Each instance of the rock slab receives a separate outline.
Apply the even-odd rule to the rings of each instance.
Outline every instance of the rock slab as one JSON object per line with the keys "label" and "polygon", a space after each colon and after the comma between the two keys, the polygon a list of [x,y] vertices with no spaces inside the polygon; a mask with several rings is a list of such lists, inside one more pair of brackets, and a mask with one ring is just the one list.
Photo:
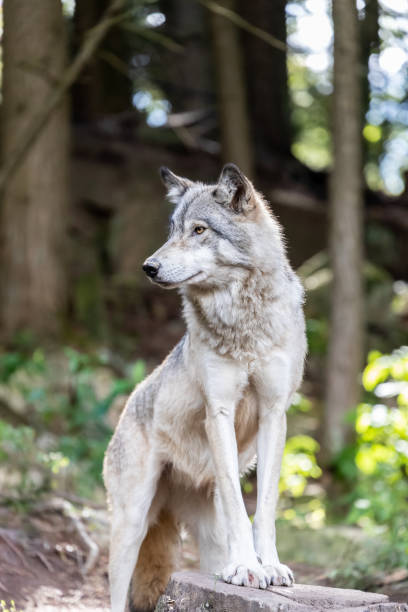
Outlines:
{"label": "rock slab", "polygon": [[290,612],[306,612],[330,610],[340,610],[354,612],[408,612],[408,604],[402,603],[391,603],[385,595],[354,590],[307,585],[295,585],[291,587],[270,587],[266,590],[235,586],[225,583],[214,576],[193,571],[174,572],[169,582],[164,595],[160,599],[156,608],[156,612]]}

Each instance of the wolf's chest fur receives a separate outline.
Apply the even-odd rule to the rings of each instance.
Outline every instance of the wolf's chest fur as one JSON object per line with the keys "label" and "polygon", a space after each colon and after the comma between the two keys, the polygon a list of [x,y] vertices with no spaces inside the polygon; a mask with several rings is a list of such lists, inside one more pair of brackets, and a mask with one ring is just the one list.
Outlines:
{"label": "wolf's chest fur", "polygon": [[[208,446],[208,440],[205,428],[206,411],[204,401],[197,395],[193,402],[194,391],[190,394],[191,408],[184,412],[182,420],[168,410],[159,426],[156,435],[168,464],[172,466],[172,477],[175,482],[195,488],[212,486],[214,482],[214,467]],[[254,462],[256,433],[258,429],[258,416],[256,396],[252,385],[248,382],[243,391],[242,397],[236,408],[235,419],[235,429],[239,458],[240,470],[245,471]],[[170,430],[170,423],[174,424]],[[176,422],[178,427],[173,427]]]}
{"label": "wolf's chest fur", "polygon": [[242,361],[250,362],[264,356],[272,349],[281,345],[285,338],[288,324],[288,307],[283,296],[276,291],[277,284],[281,289],[281,284],[272,281],[269,275],[264,275],[259,271],[251,271],[245,279],[239,282],[235,280],[227,286],[209,293],[199,292],[184,294],[184,314],[189,332],[195,334],[210,348],[220,354]]}

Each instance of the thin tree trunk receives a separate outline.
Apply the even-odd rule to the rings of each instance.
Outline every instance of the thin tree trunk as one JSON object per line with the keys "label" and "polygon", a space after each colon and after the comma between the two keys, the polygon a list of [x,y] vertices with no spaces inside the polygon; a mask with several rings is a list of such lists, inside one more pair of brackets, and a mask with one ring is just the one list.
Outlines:
{"label": "thin tree trunk", "polygon": [[[253,176],[253,156],[250,135],[246,94],[246,87],[239,38],[236,26],[228,19],[212,12],[210,17],[212,28],[215,66],[217,79],[217,86],[219,117],[221,134],[223,162],[235,162],[247,175]],[[229,9],[235,10],[234,0],[224,0],[218,3]]]}
{"label": "thin tree trunk", "polygon": [[[66,285],[64,259],[66,216],[68,192],[68,155],[69,141],[68,108],[66,101],[56,109],[23,162],[7,183],[3,194],[2,209],[2,253],[1,314],[3,335],[10,339],[18,330],[29,328],[38,333],[55,331],[58,326],[58,317],[64,307],[66,296]],[[2,137],[2,151],[3,163],[12,156],[33,120],[39,113],[54,90],[66,64],[66,44],[65,27],[60,0],[44,0],[32,3],[25,0],[4,0],[4,5]]]}
{"label": "thin tree trunk", "polygon": [[363,329],[362,306],[363,302],[362,281],[362,220],[361,101],[361,80],[358,70],[359,59],[357,14],[354,0],[333,1],[334,43],[333,142],[334,163],[330,185],[330,209],[331,215],[329,240],[334,281],[333,285],[327,372],[327,381],[324,432],[325,457],[330,460],[341,449],[348,439],[350,431],[346,423],[346,414],[357,405],[359,397],[359,382],[358,377],[361,366]]}

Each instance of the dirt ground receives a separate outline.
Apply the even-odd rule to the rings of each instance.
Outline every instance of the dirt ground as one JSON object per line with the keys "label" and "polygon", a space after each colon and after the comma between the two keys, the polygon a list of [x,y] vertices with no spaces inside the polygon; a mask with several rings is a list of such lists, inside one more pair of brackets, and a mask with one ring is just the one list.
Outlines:
{"label": "dirt ground", "polygon": [[[108,519],[106,510],[75,506],[75,514],[99,548],[96,564],[85,578],[81,572],[88,552],[72,519],[60,511],[41,508],[23,513],[9,507],[0,507],[0,601],[4,599],[6,609],[14,599],[17,611],[61,611],[86,610],[96,612],[108,611],[107,545]],[[336,586],[327,578],[327,569],[306,564],[292,563],[298,582]],[[187,534],[183,534],[183,568],[196,568],[198,564],[197,551],[194,543]],[[408,582],[398,582],[381,591],[390,595],[393,601],[408,601]]]}
{"label": "dirt ground", "polygon": [[[0,508],[0,598],[8,604],[14,599],[17,610],[28,611],[81,610],[108,611],[107,548],[107,540],[99,535],[94,539],[99,541],[100,552],[95,567],[84,580],[81,570],[85,559],[86,548],[75,530],[72,522],[60,512],[50,511],[30,512],[30,514],[22,514],[11,509]],[[91,523],[87,530],[96,531]],[[97,531],[101,531],[100,524]]]}

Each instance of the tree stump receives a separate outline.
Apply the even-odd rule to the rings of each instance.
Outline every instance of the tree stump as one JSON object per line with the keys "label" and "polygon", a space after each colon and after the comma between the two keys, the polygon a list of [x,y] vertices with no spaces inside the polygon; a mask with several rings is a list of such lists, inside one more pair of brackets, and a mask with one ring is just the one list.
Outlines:
{"label": "tree stump", "polygon": [[164,595],[160,599],[156,608],[156,612],[205,612],[206,610],[214,612],[306,612],[328,610],[346,610],[352,612],[408,612],[408,604],[389,602],[388,597],[381,594],[364,592],[357,590],[344,589],[298,584],[291,587],[273,587],[263,590],[226,584],[215,576],[192,571],[174,572],[169,582]]}

